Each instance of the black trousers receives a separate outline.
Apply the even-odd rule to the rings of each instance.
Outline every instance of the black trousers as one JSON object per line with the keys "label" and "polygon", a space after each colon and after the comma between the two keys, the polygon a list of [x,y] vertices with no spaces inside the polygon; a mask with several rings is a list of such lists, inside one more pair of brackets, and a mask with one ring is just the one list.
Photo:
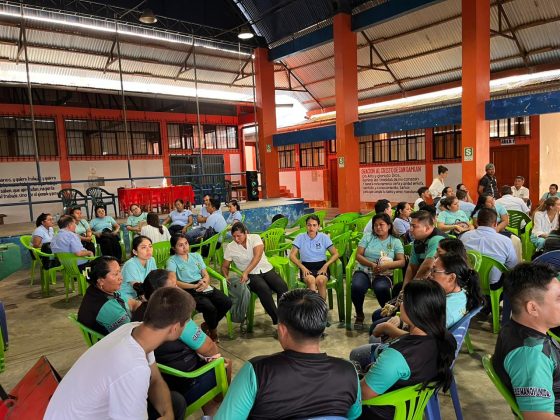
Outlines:
{"label": "black trousers", "polygon": [[112,256],[116,258],[120,261],[122,258],[122,251],[119,240],[119,237],[111,233],[104,233],[99,237],[97,238],[97,242],[99,245],[101,250],[101,254],[105,256]]}
{"label": "black trousers", "polygon": [[277,312],[277,308],[272,295],[274,291],[277,295],[278,300],[281,296],[288,291],[288,287],[282,278],[273,269],[265,273],[255,274],[249,274],[249,289],[258,296],[265,310],[272,320],[274,325],[278,324]]}
{"label": "black trousers", "polygon": [[200,293],[195,291],[187,290],[192,295],[196,302],[196,310],[202,314],[205,322],[210,330],[216,329],[220,320],[225,317],[226,314],[232,306],[232,302],[230,298],[224,294],[221,290],[214,288],[211,293]]}
{"label": "black trousers", "polygon": [[[187,406],[185,399],[181,394],[175,391],[170,391],[174,415],[175,420],[183,420],[184,416]],[[161,416],[154,407],[148,399],[148,419],[152,420],[160,418]]]}
{"label": "black trousers", "polygon": [[82,240],[81,242],[85,249],[94,253],[95,256],[95,247],[92,241],[84,241]]}

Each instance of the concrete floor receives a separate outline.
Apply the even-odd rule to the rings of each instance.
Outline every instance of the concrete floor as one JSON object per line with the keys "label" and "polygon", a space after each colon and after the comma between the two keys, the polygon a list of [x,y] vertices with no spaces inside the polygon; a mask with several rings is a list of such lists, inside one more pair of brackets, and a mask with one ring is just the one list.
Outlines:
{"label": "concrete floor", "polygon": [[[0,282],[0,298],[4,303],[8,320],[10,344],[6,357],[6,371],[0,375],[0,384],[7,390],[11,389],[40,356],[45,355],[61,375],[65,374],[81,354],[87,349],[79,330],[67,318],[68,314],[77,312],[82,296],[74,295],[65,303],[63,283],[60,278],[56,286],[51,286],[51,296],[47,298],[41,296],[38,282],[30,286],[29,270],[18,272]],[[471,325],[471,336],[476,352],[470,356],[464,348],[455,366],[455,372],[463,413],[465,419],[504,419],[513,418],[506,403],[496,390],[484,372],[481,362],[482,354],[493,353],[496,336],[490,333],[490,323],[474,321]],[[280,343],[272,338],[272,325],[261,306],[257,304],[255,332],[246,336],[240,336],[237,323],[233,340],[228,339],[225,322],[220,325],[221,340],[220,349],[223,356],[233,360],[235,374],[244,362],[254,356],[281,351]],[[327,336],[322,342],[322,350],[331,355],[346,358],[351,349],[366,342],[366,332],[346,331],[343,326],[334,322],[327,330]],[[451,398],[443,394],[440,398],[443,419],[455,419]],[[369,295],[365,306],[371,310],[377,307],[377,301]],[[338,320],[336,308],[332,313],[332,320]],[[199,314],[195,320],[201,323]]]}

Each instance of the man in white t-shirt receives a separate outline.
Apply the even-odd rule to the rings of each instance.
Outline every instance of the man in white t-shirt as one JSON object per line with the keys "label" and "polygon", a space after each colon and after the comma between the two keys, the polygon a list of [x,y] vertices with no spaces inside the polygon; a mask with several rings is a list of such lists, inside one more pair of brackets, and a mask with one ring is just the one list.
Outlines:
{"label": "man in white t-shirt", "polygon": [[523,176],[517,176],[514,180],[514,184],[512,188],[512,193],[513,197],[517,197],[523,199],[524,203],[528,203],[530,198],[530,196],[529,198],[530,192],[528,188],[524,187],[524,183],[525,179]]}
{"label": "man in white t-shirt", "polygon": [[500,204],[507,210],[511,210],[520,211],[525,213],[529,213],[529,209],[526,204],[524,200],[521,198],[516,197],[512,195],[512,187],[505,185],[501,187],[501,198],[496,200],[496,204]]}
{"label": "man in white t-shirt", "polygon": [[417,192],[419,196],[419,198],[414,202],[414,206],[413,207],[414,211],[418,211],[420,208],[420,203],[425,201],[427,205],[429,200],[430,202],[432,197],[430,190],[426,187],[420,187]]}
{"label": "man in white t-shirt", "polygon": [[203,198],[203,203],[201,209],[200,215],[197,216],[197,220],[199,224],[205,223],[210,213],[208,212],[207,207],[210,201],[211,196],[207,195],[206,194]]}
{"label": "man in white t-shirt", "polygon": [[76,362],[60,383],[49,403],[44,420],[152,419],[158,418],[163,419],[183,418],[186,407],[185,399],[178,393],[170,392],[156,364],[153,351],[165,342],[177,340],[181,334],[195,307],[194,299],[186,292],[178,288],[164,287],[156,291],[150,298],[142,323],[135,322],[126,324],[111,333],[85,352]]}

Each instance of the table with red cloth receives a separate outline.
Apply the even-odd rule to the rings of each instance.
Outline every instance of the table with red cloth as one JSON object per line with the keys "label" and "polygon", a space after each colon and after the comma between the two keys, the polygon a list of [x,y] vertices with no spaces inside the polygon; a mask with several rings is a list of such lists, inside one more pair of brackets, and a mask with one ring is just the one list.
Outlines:
{"label": "table with red cloth", "polygon": [[118,191],[119,209],[123,212],[128,212],[131,204],[137,204],[145,211],[150,211],[155,208],[160,209],[166,208],[171,210],[176,199],[181,199],[184,201],[194,202],[194,192],[192,186],[186,185],[180,185],[179,186],[153,187],[121,188]]}

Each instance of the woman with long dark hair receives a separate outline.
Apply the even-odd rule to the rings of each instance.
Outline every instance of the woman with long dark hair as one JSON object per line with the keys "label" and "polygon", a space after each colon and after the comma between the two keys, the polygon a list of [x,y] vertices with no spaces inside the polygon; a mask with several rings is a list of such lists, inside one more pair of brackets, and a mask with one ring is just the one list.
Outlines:
{"label": "woman with long dark hair", "polygon": [[166,226],[162,226],[160,223],[159,216],[153,212],[149,212],[147,215],[146,222],[147,224],[142,227],[140,234],[147,237],[151,239],[152,243],[162,242],[170,240],[171,236],[169,231]]}
{"label": "woman with long dark hair", "polygon": [[560,203],[560,198],[553,196],[548,198],[538,206],[533,217],[533,229],[531,233],[531,240],[538,250],[542,249],[545,241],[551,231],[558,229],[559,225]]}
{"label": "woman with long dark hair", "polygon": [[95,206],[95,217],[90,222],[90,226],[96,238],[101,250],[102,255],[107,255],[115,257],[116,259],[120,261],[122,257],[122,251],[119,240],[120,225],[110,216],[106,215],[106,208],[103,206]]}
{"label": "woman with long dark hair", "polygon": [[411,237],[409,236],[410,224],[410,215],[412,212],[412,208],[410,204],[406,202],[399,202],[396,207],[393,222],[393,234],[401,239],[405,243],[411,242]]}
{"label": "woman with long dark hair", "polygon": [[390,300],[393,276],[393,270],[405,266],[404,249],[401,241],[392,235],[393,224],[389,216],[384,213],[373,215],[372,221],[373,231],[365,234],[359,243],[356,255],[357,267],[352,276],[351,291],[351,296],[356,312],[355,329],[361,329],[365,318],[363,307],[365,296],[369,288],[373,289],[379,304],[382,308]]}
{"label": "woman with long dark hair", "polygon": [[[398,338],[382,351],[361,382],[362,399],[367,400],[397,389],[413,385],[420,385],[424,388],[431,386],[447,390],[451,384],[452,376],[451,367],[453,362],[457,344],[451,333],[447,330],[445,316],[446,296],[442,287],[433,280],[415,280],[405,285],[401,313],[402,318],[409,326],[409,332]],[[394,415],[394,408],[390,406],[373,407],[363,406],[362,418],[392,419]]]}
{"label": "woman with long dark hair", "polygon": [[506,209],[501,205],[495,202],[494,197],[490,194],[486,193],[480,195],[471,216],[472,216],[475,226],[477,226],[477,218],[479,210],[484,207],[494,209],[498,214],[496,231],[499,232],[505,231],[505,229],[509,223],[509,215]]}

